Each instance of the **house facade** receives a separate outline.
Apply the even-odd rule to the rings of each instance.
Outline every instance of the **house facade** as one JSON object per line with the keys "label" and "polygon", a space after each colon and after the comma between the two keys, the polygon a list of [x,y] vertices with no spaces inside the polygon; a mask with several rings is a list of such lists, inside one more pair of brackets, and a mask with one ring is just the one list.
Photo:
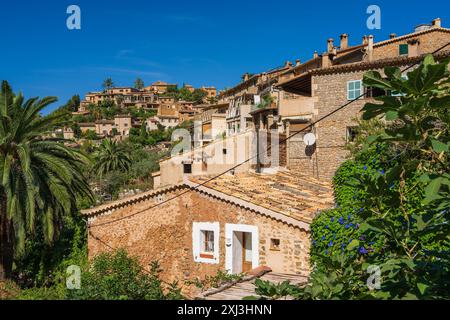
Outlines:
{"label": "house facade", "polygon": [[[157,260],[162,264],[164,281],[178,281],[181,286],[185,281],[214,275],[220,270],[236,274],[247,272],[260,266],[268,266],[275,272],[306,275],[310,272],[309,259],[309,224],[317,212],[333,206],[333,197],[330,185],[286,171],[273,175],[264,176],[253,174],[245,174],[233,176],[226,176],[211,183],[198,187],[206,178],[187,180],[182,183],[111,203],[89,210],[83,211],[89,222],[89,236],[88,245],[90,257],[113,248],[126,248],[130,254],[138,257],[144,267]],[[184,286],[184,293],[194,294],[194,287]],[[164,201],[177,196],[175,200],[165,203]]]}
{"label": "house facade", "polygon": [[[373,96],[389,94],[384,92],[379,92],[363,86],[362,81],[364,75],[367,71],[374,70],[383,74],[384,67],[393,66],[403,69],[421,61],[425,54],[433,52],[450,42],[450,29],[442,28],[440,19],[436,19],[428,26],[423,25],[416,29],[413,33],[398,37],[392,34],[390,39],[376,43],[372,36],[364,37],[362,46],[347,47],[342,54],[337,48],[332,46],[332,40],[327,40],[330,45],[329,50],[321,56],[321,67],[304,69],[297,75],[278,84],[279,88],[288,93],[300,96],[304,100],[297,100],[300,108],[311,109],[311,116],[306,124],[310,124],[349,102],[354,101],[343,109],[316,124],[308,131],[303,132],[291,140],[288,146],[288,168],[323,179],[331,180],[339,166],[347,159],[348,155],[346,144],[354,138],[354,129],[361,114],[361,110],[366,103],[375,101]],[[311,147],[306,146],[303,141],[304,134],[311,131],[316,135],[316,144]],[[436,59],[442,59],[450,56],[450,48],[435,54]],[[287,136],[294,134],[292,123],[287,129]],[[349,37],[344,35],[346,45]]]}

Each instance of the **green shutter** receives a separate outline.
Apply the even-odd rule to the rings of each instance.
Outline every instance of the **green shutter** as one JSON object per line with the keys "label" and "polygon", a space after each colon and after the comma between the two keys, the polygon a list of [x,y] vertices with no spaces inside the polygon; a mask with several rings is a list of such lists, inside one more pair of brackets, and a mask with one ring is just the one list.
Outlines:
{"label": "green shutter", "polygon": [[408,44],[400,44],[399,47],[399,55],[407,55],[408,53]]}

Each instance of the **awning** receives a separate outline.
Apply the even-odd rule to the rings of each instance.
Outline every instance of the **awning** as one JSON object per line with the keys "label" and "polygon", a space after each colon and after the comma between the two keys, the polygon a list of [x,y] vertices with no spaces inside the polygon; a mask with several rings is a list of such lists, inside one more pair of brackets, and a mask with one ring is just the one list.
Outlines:
{"label": "awning", "polygon": [[312,89],[312,75],[308,72],[304,73],[286,81],[280,83],[275,86],[287,92],[296,94],[305,95],[303,94],[311,95]]}

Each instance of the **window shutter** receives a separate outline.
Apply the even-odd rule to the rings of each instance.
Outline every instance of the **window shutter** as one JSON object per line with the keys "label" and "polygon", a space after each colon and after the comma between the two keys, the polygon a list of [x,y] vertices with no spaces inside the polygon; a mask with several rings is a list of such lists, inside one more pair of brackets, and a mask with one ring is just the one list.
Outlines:
{"label": "window shutter", "polygon": [[408,44],[400,44],[399,47],[399,55],[407,55],[408,53]]}

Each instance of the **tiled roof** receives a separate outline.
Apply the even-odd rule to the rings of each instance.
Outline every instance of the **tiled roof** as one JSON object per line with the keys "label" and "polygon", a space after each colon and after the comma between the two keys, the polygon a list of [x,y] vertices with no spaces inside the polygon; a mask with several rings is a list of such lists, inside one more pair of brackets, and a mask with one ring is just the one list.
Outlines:
{"label": "tiled roof", "polygon": [[150,199],[158,195],[178,189],[182,186],[177,185],[175,186],[171,186],[164,188],[157,189],[142,193],[122,199],[109,202],[103,204],[93,208],[84,210],[81,211],[81,214],[87,216],[93,216],[97,215],[106,214],[110,212],[111,210],[115,210],[123,208],[136,203]]}
{"label": "tiled roof", "polygon": [[[223,176],[205,184],[205,187],[213,189],[222,193],[279,213],[297,220],[310,223],[318,211],[333,207],[334,199],[332,187],[329,183],[323,182],[311,177],[285,170],[274,174],[264,174],[248,173],[238,174],[234,176],[230,175]],[[203,183],[207,181],[208,177],[202,176],[189,179],[196,183]]]}
{"label": "tiled roof", "polygon": [[392,43],[405,40],[411,38],[421,35],[434,32],[439,32],[450,33],[450,29],[441,27],[431,27],[428,29],[411,33],[401,36],[396,37],[375,43],[374,42],[374,47],[379,47]]}
{"label": "tiled roof", "polygon": [[[317,69],[311,70],[292,78],[286,80],[277,84],[277,87],[282,88],[290,92],[294,92],[292,88],[294,88],[304,79],[312,76],[310,75],[321,75],[350,72],[384,68],[388,66],[402,66],[420,62],[424,58],[426,54],[413,57],[401,56],[392,58],[380,59],[373,61],[365,61],[332,66],[327,68]],[[450,57],[450,49],[445,51],[442,51],[432,55],[438,60]]]}
{"label": "tiled roof", "polygon": [[[345,64],[332,66],[327,68],[317,69],[311,70],[309,73],[313,75],[329,74],[343,72],[359,71],[363,70],[376,69],[383,68],[387,66],[398,66],[416,63],[422,60],[427,54],[423,54],[415,57],[400,56],[392,58],[379,59],[372,61],[367,61]],[[450,57],[450,50],[446,50],[433,54],[436,59],[441,59],[445,58]],[[289,80],[296,79],[294,78]]]}
{"label": "tiled roof", "polygon": [[260,214],[293,226],[308,230],[310,222],[319,211],[333,207],[334,201],[333,192],[330,184],[322,182],[310,177],[300,175],[287,171],[282,171],[269,175],[265,174],[261,175],[252,173],[239,174],[235,176],[223,176],[210,182],[206,176],[193,178],[176,185],[154,190],[120,200],[107,203],[94,208],[82,211],[83,215],[92,217],[111,213],[115,210],[129,206],[152,198],[157,195],[183,188],[189,188],[193,191],[200,192],[229,203],[237,205]]}

